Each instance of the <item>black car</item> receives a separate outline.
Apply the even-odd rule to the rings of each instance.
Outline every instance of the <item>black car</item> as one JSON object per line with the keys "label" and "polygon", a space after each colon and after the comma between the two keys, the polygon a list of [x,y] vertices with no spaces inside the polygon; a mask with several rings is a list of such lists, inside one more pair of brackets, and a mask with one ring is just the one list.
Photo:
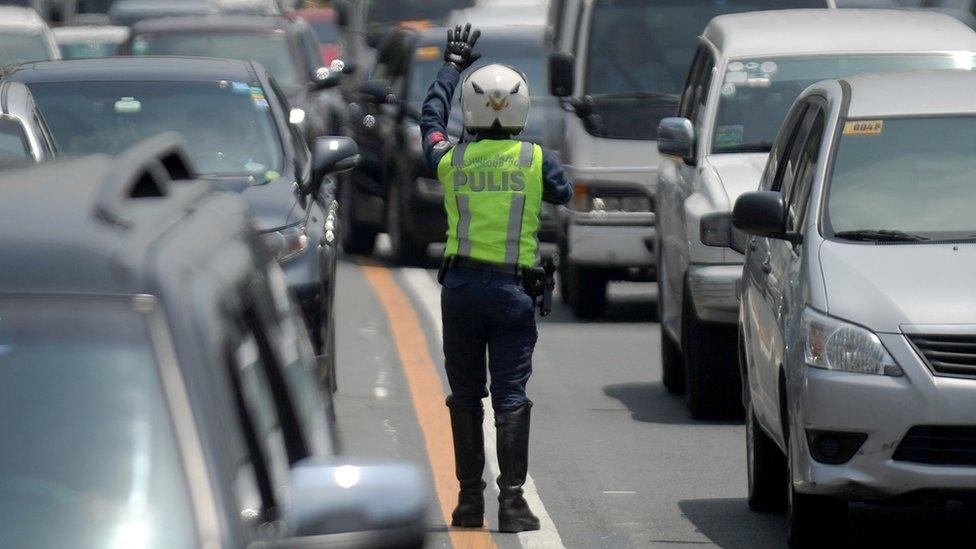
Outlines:
{"label": "black car", "polygon": [[[6,236],[0,247],[0,287],[0,434],[6,442],[0,456],[0,547],[134,547],[166,549],[213,547],[375,547],[374,539],[394,547],[422,541],[425,491],[421,475],[412,465],[351,460],[335,456],[327,394],[316,387],[312,352],[299,315],[280,285],[281,273],[251,227],[247,205],[239,196],[217,191],[210,182],[191,181],[193,171],[172,134],[140,144],[114,159],[104,155],[54,162],[1,175],[0,227]],[[358,472],[358,485],[342,484],[342,472]],[[380,519],[370,518],[378,504],[394,513]]]}
{"label": "black car", "polygon": [[0,169],[27,163],[35,163],[50,160],[57,156],[58,150],[50,131],[38,109],[27,87],[20,83],[3,81],[0,85]]}
{"label": "black car", "polygon": [[317,354],[322,357],[324,379],[335,388],[333,303],[336,260],[336,214],[338,206],[334,197],[334,184],[323,169],[323,158],[356,145],[346,138],[319,138],[311,154],[298,128],[288,122],[289,108],[282,92],[266,69],[255,62],[216,59],[147,58],[117,58],[44,62],[23,65],[6,76],[9,81],[27,83],[61,150],[66,154],[117,153],[145,137],[172,130],[183,137],[197,172],[224,189],[239,192],[253,208],[259,230],[273,249],[302,305]]}
{"label": "black car", "polygon": [[[389,234],[395,259],[402,262],[414,262],[424,258],[429,243],[445,241],[446,222],[441,185],[423,157],[419,117],[421,107],[430,85],[443,65],[442,50],[447,30],[435,29],[420,32],[407,29],[398,29],[391,32],[379,49],[377,63],[369,80],[362,85],[358,101],[352,105],[353,124],[363,159],[348,185],[341,183],[340,193],[343,206],[343,245],[347,252],[366,253],[372,251],[377,233],[385,231]],[[516,68],[526,75],[532,95],[532,105],[526,130],[517,138],[543,144],[546,119],[559,104],[548,94],[545,66],[546,55],[542,27],[485,28],[477,49],[483,56],[472,70],[489,63],[502,63]],[[457,91],[448,130],[453,141],[460,138],[464,126]],[[541,240],[552,242],[555,237],[552,209],[543,209]]]}
{"label": "black car", "polygon": [[120,55],[149,56],[186,56],[243,59],[259,62],[271,73],[287,97],[290,105],[289,120],[301,129],[310,143],[317,137],[331,133],[337,134],[341,124],[342,113],[345,109],[337,90],[332,90],[340,81],[341,73],[324,66],[318,41],[310,24],[302,19],[274,17],[221,16],[217,17],[173,18],[145,21],[134,26],[130,38],[120,49]]}

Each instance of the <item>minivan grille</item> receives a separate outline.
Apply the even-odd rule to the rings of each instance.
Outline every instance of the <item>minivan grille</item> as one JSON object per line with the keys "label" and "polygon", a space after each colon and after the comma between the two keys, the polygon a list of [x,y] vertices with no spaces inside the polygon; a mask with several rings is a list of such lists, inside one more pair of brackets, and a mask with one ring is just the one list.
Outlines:
{"label": "minivan grille", "polygon": [[908,431],[893,455],[893,460],[936,465],[976,465],[976,426],[915,426]]}
{"label": "minivan grille", "polygon": [[938,375],[965,377],[976,377],[976,335],[908,335],[910,340],[920,353],[933,372]]}

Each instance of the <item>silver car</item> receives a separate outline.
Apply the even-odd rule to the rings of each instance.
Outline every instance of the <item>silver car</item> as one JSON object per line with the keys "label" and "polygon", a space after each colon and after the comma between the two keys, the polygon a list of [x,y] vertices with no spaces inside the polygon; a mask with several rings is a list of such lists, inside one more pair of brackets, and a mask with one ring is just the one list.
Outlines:
{"label": "silver car", "polygon": [[974,68],[973,57],[959,52],[976,52],[976,32],[945,15],[884,10],[785,10],[724,15],[714,18],[703,33],[677,117],[664,119],[658,131],[658,147],[665,156],[659,170],[657,235],[663,383],[670,392],[686,391],[689,410],[697,418],[739,413],[739,375],[734,352],[739,303],[736,290],[742,270],[742,246],[732,239],[728,219],[732,205],[741,193],[757,189],[775,135],[796,97],[809,85],[828,78],[840,78],[862,73],[885,73],[927,69]]}
{"label": "silver car", "polygon": [[976,134],[976,75],[967,70],[864,76],[815,84],[800,95],[776,139],[760,191],[745,193],[737,200],[732,215],[734,227],[748,234],[740,316],[740,360],[744,366],[749,474],[749,504],[753,509],[771,510],[788,503],[790,542],[796,543],[836,532],[846,519],[847,501],[879,501],[917,495],[964,499],[976,491],[976,257],[976,199],[974,141]]}

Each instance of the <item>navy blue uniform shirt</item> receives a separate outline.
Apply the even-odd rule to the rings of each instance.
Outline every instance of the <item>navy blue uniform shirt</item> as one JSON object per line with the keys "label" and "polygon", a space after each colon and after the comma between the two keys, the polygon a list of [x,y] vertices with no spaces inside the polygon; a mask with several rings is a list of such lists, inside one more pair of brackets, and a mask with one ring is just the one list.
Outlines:
{"label": "navy blue uniform shirt", "polygon": [[[453,147],[448,139],[446,129],[450,113],[451,105],[455,90],[460,80],[460,75],[454,67],[445,65],[439,72],[435,81],[430,87],[422,108],[421,121],[421,129],[423,137],[423,148],[426,160],[436,175],[440,159]],[[560,206],[566,204],[571,200],[573,193],[571,181],[567,178],[561,165],[552,152],[543,147],[543,201]],[[507,135],[498,139],[510,139]]]}

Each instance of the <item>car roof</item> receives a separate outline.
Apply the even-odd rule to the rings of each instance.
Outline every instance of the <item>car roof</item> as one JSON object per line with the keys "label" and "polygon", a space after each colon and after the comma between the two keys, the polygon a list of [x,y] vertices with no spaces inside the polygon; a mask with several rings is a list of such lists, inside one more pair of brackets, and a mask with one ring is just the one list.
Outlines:
{"label": "car roof", "polygon": [[976,33],[963,24],[946,15],[930,12],[874,9],[870,10],[846,9],[804,9],[800,10],[780,10],[723,15],[713,18],[703,33],[704,39],[715,45],[723,57],[744,57],[762,55],[783,55],[841,53],[872,53],[938,51],[976,51]]}
{"label": "car roof", "polygon": [[133,26],[132,34],[159,32],[189,32],[212,31],[253,31],[272,32],[282,30],[287,30],[294,26],[295,22],[285,18],[276,16],[219,15],[221,16],[188,17],[178,16],[144,20],[137,23]]}
{"label": "car roof", "polygon": [[[210,183],[186,180],[191,174],[180,149],[169,147],[180,142],[174,133],[151,139],[116,157],[96,155],[76,159],[53,161],[29,168],[6,171],[0,175],[4,198],[0,203],[0,228],[6,235],[0,251],[0,263],[8,267],[0,270],[0,294],[69,294],[74,295],[151,294],[153,262],[148,261],[155,245],[197,211],[212,212],[207,234],[217,247],[229,239],[221,225],[232,225],[225,216],[236,210],[241,217],[247,210],[239,196],[218,191]],[[165,178],[149,163],[158,159],[174,169]],[[147,147],[164,151],[158,156],[144,154]],[[223,205],[223,216],[212,215],[218,203]],[[169,154],[180,155],[175,163],[167,159]],[[144,177],[151,177],[154,187],[150,188]],[[184,180],[169,181],[170,176]]]}
{"label": "car roof", "polygon": [[[854,118],[927,115],[976,114],[976,105],[973,101],[973,91],[976,87],[976,73],[969,70],[945,70],[941,71],[923,71],[877,75],[862,75],[842,80],[850,86],[851,100],[847,116]],[[919,97],[924,97],[925,101],[919,101]]]}
{"label": "car roof", "polygon": [[14,6],[0,5],[0,27],[4,32],[19,31],[35,32],[41,30],[47,26],[44,21],[34,9],[30,8]]}
{"label": "car roof", "polygon": [[23,64],[11,71],[6,78],[31,84],[49,82],[118,81],[212,81],[216,80],[253,81],[255,77],[254,65],[248,61],[206,58],[140,56],[136,57],[122,57],[34,62]]}

